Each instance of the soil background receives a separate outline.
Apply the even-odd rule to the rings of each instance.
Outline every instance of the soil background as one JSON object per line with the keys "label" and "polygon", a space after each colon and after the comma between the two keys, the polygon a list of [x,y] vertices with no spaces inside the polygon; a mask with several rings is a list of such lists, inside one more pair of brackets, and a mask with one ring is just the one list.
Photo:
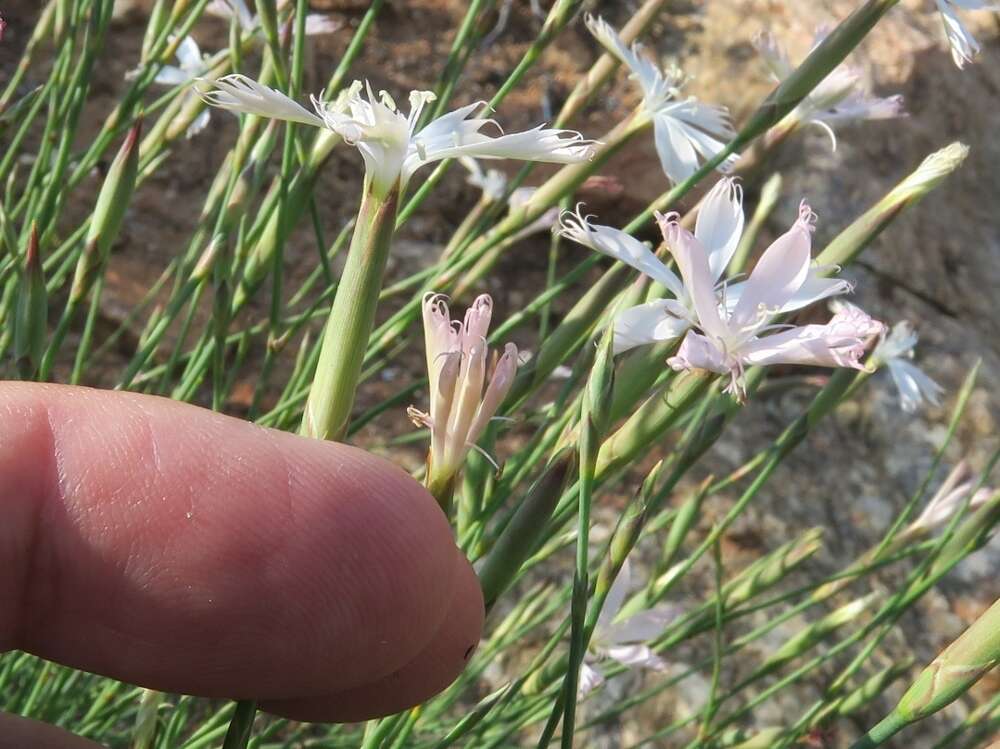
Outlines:
{"label": "soil background", "polygon": [[[949,465],[965,456],[977,469],[1000,444],[1000,308],[996,302],[1000,281],[1000,75],[999,15],[983,12],[963,14],[984,48],[978,61],[961,72],[952,62],[938,15],[931,0],[902,0],[851,58],[876,93],[904,95],[908,118],[839,127],[836,152],[819,128],[798,134],[783,146],[771,167],[785,177],[782,198],[761,240],[774,238],[794,220],[800,199],[807,198],[819,217],[814,246],[820,248],[931,153],[957,139],[972,147],[965,165],[917,207],[904,213],[845,273],[857,285],[853,301],[889,324],[908,318],[921,335],[916,361],[946,389],[942,404],[908,416],[900,411],[889,378],[881,373],[862,396],[842,406],[785,462],[753,508],[726,537],[726,564],[734,569],[813,526],[825,527],[824,548],[802,573],[808,577],[837,569],[875,542],[919,483],[942,439],[959,384],[976,360],[984,362],[969,411],[946,458]],[[649,53],[678,63],[692,78],[687,90],[701,99],[728,106],[739,124],[773,86],[750,41],[760,30],[770,30],[801,60],[818,25],[844,18],[858,3],[843,1],[720,0],[705,2],[674,1],[645,36]],[[216,111],[206,132],[179,144],[158,173],[138,192],[111,264],[103,312],[110,325],[124,318],[190,235],[208,185],[235,133],[235,119]],[[407,91],[433,86],[466,5],[458,0],[413,0],[386,3],[354,73],[403,101]],[[906,617],[888,645],[900,654],[913,651],[923,664],[999,596],[1000,545],[994,543],[970,558]],[[497,112],[506,129],[526,127],[549,118],[600,51],[579,18]],[[791,376],[785,386],[761,394],[740,418],[691,479],[733,471],[798,415],[815,389]],[[405,229],[395,245],[389,273],[396,279],[427,266],[479,197],[456,168]],[[541,24],[527,0],[515,1],[506,22],[473,57],[457,88],[456,105],[490,97],[523,55]],[[633,143],[603,171],[621,181],[621,190],[587,195],[588,211],[599,215],[601,223],[621,225],[667,187],[649,137]],[[94,134],[123,89],[124,74],[137,64],[148,2],[121,2],[86,113],[83,135]],[[498,320],[530,299],[544,282],[549,242],[544,235],[513,247],[481,289],[495,295]],[[316,191],[326,232],[331,237],[356,211],[362,169],[355,150],[340,147],[326,164]],[[314,0],[314,8],[338,19],[342,29],[314,40],[308,61],[306,90],[319,90],[336,64],[367,5],[359,0]],[[698,690],[690,686],[629,714],[601,736],[599,746],[618,747],[640,739],[697,702]],[[571,126],[598,138],[638,101],[634,87],[621,74]],[[414,468],[423,459],[420,446],[390,447],[388,441],[411,430],[401,408],[377,418],[357,440]],[[7,0],[2,12],[9,25],[0,52],[0,71],[14,65],[41,4],[32,0]],[[376,404],[422,374],[423,356],[417,347],[362,392],[359,409]],[[824,685],[821,676],[765,705],[748,727],[778,724],[810,703]],[[893,745],[927,748],[974,703],[964,699]],[[315,267],[315,250],[306,220],[286,252],[289,287]],[[901,693],[897,685],[876,705],[822,741],[840,747]],[[226,25],[205,19],[194,32],[204,51],[213,52],[226,44]],[[618,27],[637,4],[626,0],[587,4]],[[614,496],[604,498],[596,536],[612,527],[618,503]],[[254,380],[250,371],[228,408],[240,416]],[[106,363],[107,381],[97,370],[92,384],[109,386],[129,351]],[[738,494],[714,499],[703,521],[707,528]],[[685,595],[695,597],[712,576],[707,566],[695,575]],[[563,245],[565,268],[586,256],[582,248]],[[793,619],[766,644],[772,648],[803,623]],[[999,682],[987,678],[975,690],[977,700],[991,696]],[[890,590],[895,579],[891,571],[877,579],[875,590]],[[577,296],[570,295],[553,306],[556,321]],[[516,340],[526,350],[538,344],[526,330]],[[638,685],[626,678],[611,688],[628,691]],[[510,664],[500,663],[494,675],[501,682]],[[752,208],[755,186],[747,184],[748,206]],[[266,299],[251,314],[266,316]],[[537,183],[548,170],[539,168],[531,179]],[[852,596],[870,592],[854,586]]]}

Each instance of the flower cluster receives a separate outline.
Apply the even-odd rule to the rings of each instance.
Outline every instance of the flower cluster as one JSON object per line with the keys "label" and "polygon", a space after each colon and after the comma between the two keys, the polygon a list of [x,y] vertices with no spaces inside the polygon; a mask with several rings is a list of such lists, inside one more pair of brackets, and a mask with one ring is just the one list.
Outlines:
{"label": "flower cluster", "polygon": [[431,429],[430,475],[442,479],[453,477],[460,471],[468,452],[482,435],[512,386],[518,363],[517,347],[512,343],[506,344],[502,353],[488,370],[489,352],[486,337],[492,316],[493,302],[489,295],[480,295],[465,313],[464,321],[452,320],[445,295],[429,292],[423,299],[423,317],[430,398],[429,414],[410,406],[408,413],[414,423]]}

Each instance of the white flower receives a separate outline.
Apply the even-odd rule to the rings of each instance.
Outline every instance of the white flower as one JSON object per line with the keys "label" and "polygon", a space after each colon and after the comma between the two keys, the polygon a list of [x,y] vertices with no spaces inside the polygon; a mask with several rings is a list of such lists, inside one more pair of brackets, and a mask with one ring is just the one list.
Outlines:
{"label": "white flower", "polygon": [[977,509],[993,495],[993,490],[985,487],[979,489],[969,500],[969,495],[976,483],[968,464],[964,460],[959,462],[949,474],[918,518],[908,527],[907,532],[925,532],[945,524],[963,505],[968,499],[970,512]]}
{"label": "white flower", "polygon": [[[616,316],[614,351],[620,353],[640,345],[677,338],[698,322],[696,305],[687,285],[645,245],[629,235],[611,227],[592,224],[582,214],[566,212],[561,219],[561,233],[571,239],[629,265],[666,288],[674,298],[657,300],[625,310]],[[746,282],[719,284],[742,236],[744,221],[741,191],[737,182],[730,178],[722,178],[705,197],[698,214],[693,239],[705,257],[717,304],[734,309],[744,292]],[[850,291],[850,285],[844,280],[826,277],[834,268],[809,265],[804,281],[777,311],[788,312],[800,309],[821,299]]]}
{"label": "white flower", "polygon": [[680,614],[676,606],[665,604],[640,612],[621,621],[615,621],[631,588],[631,574],[629,562],[625,561],[609,592],[599,618],[580,672],[577,695],[581,698],[603,683],[604,677],[600,667],[600,661],[609,658],[631,669],[643,668],[661,672],[668,668],[668,664],[651,650],[645,643],[659,636],[670,622]]}
{"label": "white flower", "polygon": [[981,0],[936,0],[936,4],[942,19],[954,62],[961,69],[967,63],[972,62],[974,58],[980,51],[980,46],[962,22],[957,13],[956,9],[969,10],[1000,10],[1000,5],[985,2]]}
{"label": "white flower", "polygon": [[[187,85],[207,72],[206,56],[203,55],[196,41],[191,36],[186,36],[181,40],[176,52],[178,66],[164,65],[153,79],[153,83],[171,86]],[[188,139],[204,130],[210,120],[210,110],[204,109],[189,126],[185,134]],[[125,77],[132,77],[139,71],[132,71]]]}
{"label": "white flower", "polygon": [[[252,13],[244,0],[213,0],[206,7],[205,12],[214,16],[227,19],[236,17],[241,28],[246,32],[251,32],[257,29],[259,25],[259,17]],[[340,28],[343,24],[331,16],[326,14],[311,13],[306,15],[305,24],[305,32],[307,36],[316,36],[332,33]],[[279,8],[288,3],[279,3]]]}
{"label": "white flower", "polygon": [[[504,172],[494,169],[483,170],[475,159],[467,157],[460,157],[459,161],[471,172],[465,181],[481,189],[487,202],[495,202],[502,199],[507,190],[508,178]],[[548,231],[557,223],[560,209],[554,207],[545,211],[533,221],[506,239],[505,244],[511,244],[540,231]],[[538,187],[520,187],[513,190],[507,200],[508,208],[513,211],[526,205],[537,191]]]}
{"label": "white flower", "polygon": [[[905,116],[903,108],[903,97],[898,95],[885,98],[873,96],[863,88],[860,71],[846,65],[840,65],[832,71],[808,94],[786,118],[787,122],[813,124],[825,130],[831,139],[832,147],[836,150],[836,137],[831,126],[836,123],[862,120],[883,119]],[[762,32],[754,38],[754,45],[766,63],[776,81],[782,82],[795,70],[786,54],[771,33]],[[818,29],[813,47],[819,44],[827,34],[826,29]]]}
{"label": "white flower", "polygon": [[[663,170],[670,180],[676,183],[685,180],[697,170],[700,159],[709,159],[715,156],[736,133],[732,130],[726,108],[702,103],[692,97],[680,99],[680,89],[684,82],[684,75],[676,67],[665,73],[641,54],[642,46],[636,42],[629,48],[620,38],[614,28],[601,18],[588,15],[585,20],[590,31],[607,50],[630,69],[632,76],[642,89],[644,110],[653,121],[655,145]],[[733,155],[720,166],[722,170],[736,161]]]}
{"label": "white flower", "polygon": [[315,116],[287,97],[244,76],[231,75],[214,82],[214,87],[201,94],[211,104],[235,111],[288,120],[328,128],[359,149],[365,162],[366,175],[376,194],[384,196],[398,183],[401,190],[416,170],[429,162],[466,156],[484,159],[504,158],[561,163],[579,162],[593,157],[593,145],[577,132],[539,127],[527,131],[490,137],[479,131],[492,120],[472,116],[482,103],[470,104],[435,119],[417,131],[417,125],[423,108],[436,98],[430,91],[415,91],[410,94],[410,109],[407,115],[400,112],[392,98],[384,91],[376,98],[370,87],[357,84],[346,98],[342,97],[332,104],[313,97]]}
{"label": "white flower", "polygon": [[493,202],[501,199],[506,191],[508,179],[505,173],[499,170],[490,168],[484,171],[475,159],[468,157],[460,157],[459,162],[470,172],[466,180],[470,184],[480,189],[487,200]]}
{"label": "white flower", "polygon": [[918,337],[908,322],[904,320],[895,325],[874,350],[874,357],[881,363],[886,365],[898,391],[902,410],[907,413],[913,413],[925,400],[935,405],[939,405],[939,397],[943,390],[937,383],[911,362]]}
{"label": "white flower", "polygon": [[411,407],[407,411],[413,423],[431,429],[430,471],[441,477],[455,476],[463,465],[468,452],[482,435],[512,386],[518,363],[517,348],[512,342],[505,345],[503,353],[493,366],[491,375],[487,378],[488,348],[486,338],[492,314],[492,298],[488,295],[480,295],[467,311],[463,322],[451,320],[445,295],[429,293],[423,299],[423,315],[426,357],[430,397],[429,414]]}

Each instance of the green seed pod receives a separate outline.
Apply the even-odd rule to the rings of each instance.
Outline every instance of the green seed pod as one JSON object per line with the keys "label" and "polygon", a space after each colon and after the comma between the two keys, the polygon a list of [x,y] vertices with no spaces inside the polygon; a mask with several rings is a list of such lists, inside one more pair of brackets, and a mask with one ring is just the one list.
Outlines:
{"label": "green seed pod", "polygon": [[37,370],[44,354],[47,332],[48,301],[44,274],[39,253],[37,227],[32,225],[29,241],[17,280],[17,297],[15,311],[14,338],[14,355],[21,376],[28,378]]}
{"label": "green seed pod", "polygon": [[165,695],[161,692],[144,688],[141,695],[139,708],[136,715],[136,720],[133,735],[132,749],[148,749],[152,747],[157,728],[157,713]]}
{"label": "green seed pod", "polygon": [[803,561],[818,551],[822,544],[821,540],[823,529],[817,527],[807,531],[796,539],[787,543],[753,564],[743,573],[723,588],[727,608],[731,608],[749,600],[781,580]]}
{"label": "green seed pod", "polygon": [[77,264],[70,296],[70,304],[79,303],[89,290],[109,255],[110,249],[120,230],[130,200],[135,187],[139,158],[139,139],[142,123],[141,117],[130,131],[108,171],[98,197],[90,222],[84,248]]}
{"label": "green seed pod", "polygon": [[479,578],[487,611],[513,581],[525,560],[534,553],[540,540],[544,537],[548,522],[564,491],[569,477],[575,474],[576,450],[567,448],[555,456],[540,478],[531,486],[526,497],[498,538],[479,571]]}
{"label": "green seed pod", "polygon": [[761,668],[762,673],[774,671],[795,658],[804,654],[818,643],[835,633],[840,627],[857,619],[860,614],[874,602],[877,594],[872,594],[848,603],[802,629],[782,645],[779,649],[769,656]]}
{"label": "green seed pod", "polygon": [[597,353],[586,387],[586,409],[598,434],[603,435],[610,425],[610,409],[612,402],[612,393],[614,381],[614,353],[613,349],[614,333],[613,326],[609,325],[602,335],[597,345]]}
{"label": "green seed pod", "polygon": [[871,704],[893,682],[912,667],[914,658],[907,658],[895,663],[873,675],[836,705],[835,711],[836,715],[845,716],[851,714]]}
{"label": "green seed pod", "polygon": [[1000,600],[998,600],[928,666],[923,671],[901,699],[895,711],[902,716],[908,724],[931,715],[961,696],[977,681],[1000,662]]}
{"label": "green seed pod", "polygon": [[915,171],[906,177],[871,208],[853,222],[828,244],[826,248],[817,256],[816,261],[818,265],[843,265],[852,261],[880,232],[884,230],[901,211],[915,204],[936,187],[949,175],[961,166],[969,151],[967,146],[957,142],[928,156]]}

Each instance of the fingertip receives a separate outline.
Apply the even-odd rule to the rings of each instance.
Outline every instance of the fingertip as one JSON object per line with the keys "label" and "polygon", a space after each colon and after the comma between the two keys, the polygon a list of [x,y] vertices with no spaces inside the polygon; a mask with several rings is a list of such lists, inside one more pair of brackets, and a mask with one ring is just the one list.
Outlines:
{"label": "fingertip", "polygon": [[76,749],[103,749],[95,743],[45,723],[6,713],[0,713],[0,749]]}
{"label": "fingertip", "polygon": [[428,700],[448,687],[464,669],[479,643],[485,616],[484,603],[478,580],[470,564],[459,551],[456,555],[453,597],[444,620],[426,648],[408,663],[389,675],[364,686],[331,695],[306,699],[264,702],[261,709],[290,719],[314,722],[355,722],[392,714],[414,707]]}

